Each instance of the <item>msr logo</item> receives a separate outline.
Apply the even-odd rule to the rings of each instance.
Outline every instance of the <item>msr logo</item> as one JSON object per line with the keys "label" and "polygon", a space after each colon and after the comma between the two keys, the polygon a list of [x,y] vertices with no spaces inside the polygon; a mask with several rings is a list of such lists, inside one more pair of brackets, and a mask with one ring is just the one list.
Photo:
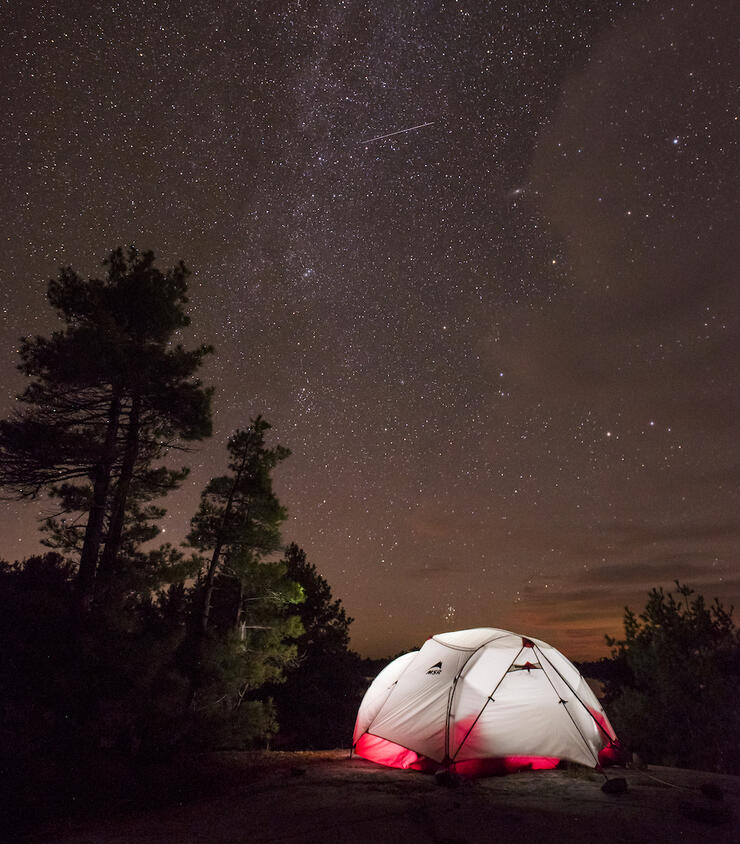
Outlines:
{"label": "msr logo", "polygon": [[439,662],[430,667],[426,673],[430,675],[437,675],[441,674],[442,667],[442,663],[440,660]]}

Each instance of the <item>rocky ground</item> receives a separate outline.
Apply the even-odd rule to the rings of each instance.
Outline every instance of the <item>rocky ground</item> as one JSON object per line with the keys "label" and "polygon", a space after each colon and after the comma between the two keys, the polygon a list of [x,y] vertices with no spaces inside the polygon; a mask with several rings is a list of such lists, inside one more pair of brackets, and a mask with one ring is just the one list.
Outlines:
{"label": "rocky ground", "polygon": [[134,792],[92,810],[77,796],[77,807],[26,829],[19,839],[30,844],[43,842],[113,844],[176,842],[416,842],[459,844],[479,842],[667,842],[679,841],[720,843],[740,841],[740,778],[658,767],[644,771],[613,769],[608,777],[625,777],[627,792],[610,794],[602,792],[603,776],[579,768],[536,772],[441,784],[428,774],[384,768],[338,750],[306,753],[223,753],[143,772]]}

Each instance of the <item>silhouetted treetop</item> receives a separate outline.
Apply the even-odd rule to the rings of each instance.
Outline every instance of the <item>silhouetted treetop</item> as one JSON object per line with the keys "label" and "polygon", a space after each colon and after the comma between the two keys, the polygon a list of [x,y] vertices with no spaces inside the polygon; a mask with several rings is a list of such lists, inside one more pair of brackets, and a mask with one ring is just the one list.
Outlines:
{"label": "silhouetted treetop", "polygon": [[19,397],[20,409],[9,419],[0,422],[0,487],[15,497],[34,497],[45,491],[60,502],[60,513],[71,517],[69,522],[52,526],[61,542],[80,543],[78,586],[88,601],[99,568],[110,571],[120,547],[133,491],[145,499],[161,494],[175,487],[186,473],[151,466],[181,441],[198,440],[211,435],[211,388],[205,388],[195,374],[212,347],[203,345],[190,351],[173,342],[175,333],[190,323],[185,309],[188,271],[182,263],[164,272],[156,267],[153,253],[118,248],[105,259],[106,277],[85,280],[69,267],[61,269],[58,278],[49,282],[48,299],[65,325],[48,338],[38,336],[22,340],[20,369],[32,381]]}

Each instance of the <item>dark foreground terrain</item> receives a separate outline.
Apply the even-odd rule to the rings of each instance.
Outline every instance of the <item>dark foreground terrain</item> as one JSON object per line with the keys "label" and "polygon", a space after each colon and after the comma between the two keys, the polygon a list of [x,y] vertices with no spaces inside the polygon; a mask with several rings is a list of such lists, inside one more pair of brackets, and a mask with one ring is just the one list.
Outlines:
{"label": "dark foreground terrain", "polygon": [[[111,844],[181,842],[429,842],[444,844],[484,842],[710,842],[740,842],[740,778],[658,767],[643,771],[614,769],[608,776],[626,778],[629,790],[621,794],[602,793],[603,776],[580,769],[533,772],[440,785],[428,774],[384,768],[338,751],[303,753],[230,753],[143,771],[136,787],[125,796],[109,795],[108,804],[88,809],[81,794],[74,795],[72,806],[55,808],[56,819],[27,819],[21,841]],[[713,783],[714,799],[701,793],[700,786]]]}

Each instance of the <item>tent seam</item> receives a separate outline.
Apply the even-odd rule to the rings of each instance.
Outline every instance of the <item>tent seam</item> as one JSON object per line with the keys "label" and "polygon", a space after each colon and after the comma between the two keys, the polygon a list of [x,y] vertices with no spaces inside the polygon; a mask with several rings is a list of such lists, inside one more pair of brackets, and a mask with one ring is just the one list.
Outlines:
{"label": "tent seam", "polygon": [[[483,713],[487,707],[489,702],[494,702],[493,696],[507,675],[511,667],[521,654],[525,646],[523,645],[514,657],[507,668],[503,673],[493,690],[487,697],[481,709],[465,735],[450,761],[453,763],[457,755],[464,745],[467,739]],[[448,723],[449,726],[449,718]]]}
{"label": "tent seam", "polygon": [[[445,759],[450,759],[449,754],[449,738],[451,711],[457,684],[464,670],[469,662],[477,652],[492,642],[504,638],[508,635],[513,635],[509,631],[505,631],[503,635],[499,635],[493,636],[482,643],[469,654],[453,679],[452,687],[449,695],[445,723]],[[431,637],[436,642],[444,647],[449,647],[456,650],[464,650],[447,644]]]}
{"label": "tent seam", "polygon": [[[386,697],[368,726],[362,734],[357,740],[358,742],[364,733],[369,733],[369,731],[388,702],[394,691],[397,687],[399,681],[404,675],[410,666],[415,660],[409,660],[409,663],[406,667],[393,683]],[[352,745],[355,747],[357,742]],[[417,654],[421,652],[418,650]]]}
{"label": "tent seam", "polygon": [[599,730],[605,735],[610,742],[615,741],[612,737],[593,714],[585,703],[581,699],[577,693],[548,658],[540,651],[540,655],[544,657],[548,664],[566,685],[596,725]]}
{"label": "tent seam", "polygon": [[[594,752],[587,740],[580,729],[573,716],[567,708],[567,702],[561,698],[554,685],[544,669],[543,672],[551,686],[559,701],[563,705],[565,710],[590,754],[593,756],[597,767],[599,766],[598,754]],[[583,708],[590,714],[587,707],[583,703],[567,681],[560,673],[554,665],[545,657],[546,661],[548,662],[555,672],[566,685],[574,695]],[[593,719],[597,724],[596,719]]]}

